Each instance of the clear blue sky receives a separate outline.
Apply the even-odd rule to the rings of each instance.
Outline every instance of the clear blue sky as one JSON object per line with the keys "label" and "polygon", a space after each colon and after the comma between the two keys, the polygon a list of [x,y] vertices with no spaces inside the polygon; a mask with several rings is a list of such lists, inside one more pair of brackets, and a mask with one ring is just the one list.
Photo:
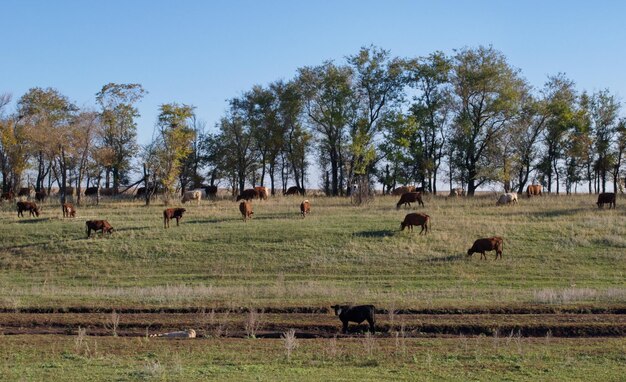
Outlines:
{"label": "clear blue sky", "polygon": [[327,59],[341,60],[361,47],[372,44],[391,50],[394,55],[408,57],[426,55],[436,50],[451,53],[454,48],[491,44],[502,51],[535,87],[541,87],[547,75],[564,72],[577,83],[579,89],[596,90],[608,88],[623,99],[626,95],[626,29],[625,24],[626,2],[622,1],[353,1],[117,1],[58,1],[0,0],[2,31],[0,38],[0,93],[11,92],[15,100],[32,87],[55,87],[80,106],[95,106],[94,94],[106,83],[141,83],[150,94],[140,103],[139,140],[144,144],[150,139],[160,103],[175,102],[196,105],[198,116],[212,128],[223,113],[227,99],[239,95],[254,85],[292,77],[298,67],[318,64]]}

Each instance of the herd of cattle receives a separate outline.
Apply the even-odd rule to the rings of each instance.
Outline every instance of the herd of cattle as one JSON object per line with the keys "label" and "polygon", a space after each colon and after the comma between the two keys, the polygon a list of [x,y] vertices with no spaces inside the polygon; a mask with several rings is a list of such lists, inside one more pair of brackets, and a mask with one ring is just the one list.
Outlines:
{"label": "herd of cattle", "polygon": [[[367,320],[370,332],[375,333],[375,307],[371,305],[333,305],[334,313],[342,322],[342,331],[347,334],[349,322],[361,323]],[[255,187],[244,191],[236,197],[244,223],[253,217],[253,210],[252,200],[268,200],[270,191],[264,187]],[[496,251],[496,259],[502,258],[503,246],[503,237],[493,237],[477,239],[467,251],[467,256],[471,256],[475,253],[480,253],[482,260],[487,258],[485,252]],[[395,189],[391,195],[401,196],[395,207],[399,209],[402,205],[411,207],[411,203],[416,203],[420,206],[424,206],[423,196],[425,190],[411,186],[403,186]],[[414,226],[421,227],[420,235],[429,231],[430,216],[423,213],[408,213],[400,224],[401,232],[406,228],[411,232]],[[217,192],[217,187],[185,191],[182,196],[182,203],[193,201],[199,202],[203,197],[209,197]],[[107,233],[112,234],[114,229],[107,220],[87,220],[86,225],[86,232],[88,239],[92,231],[96,232],[101,231],[103,236]],[[187,209],[183,208],[168,208],[163,211],[163,220],[164,228],[170,228],[170,220],[176,220],[177,227]],[[39,217],[41,211],[35,202],[27,201],[17,201],[17,207],[18,217],[24,217],[23,212],[28,211],[31,217]],[[598,208],[602,208],[605,204],[609,204],[609,208],[615,208],[616,193],[602,193],[598,195],[597,204]],[[517,193],[509,192],[498,196],[496,206],[519,203]],[[76,218],[76,208],[70,203],[63,203],[62,208],[64,218]],[[182,332],[175,332],[158,335],[165,337],[182,337],[193,338],[197,335],[194,330]],[[542,185],[529,185],[526,192],[529,198],[542,195]],[[303,218],[311,212],[311,202],[306,198],[300,204],[300,213]],[[304,195],[304,190],[297,187],[291,187],[284,195]],[[451,189],[449,197],[461,197],[466,195],[462,189]],[[14,195],[1,194],[3,199],[8,199]],[[36,195],[36,201],[44,200],[40,195]],[[137,190],[141,195],[145,195],[145,190]]]}

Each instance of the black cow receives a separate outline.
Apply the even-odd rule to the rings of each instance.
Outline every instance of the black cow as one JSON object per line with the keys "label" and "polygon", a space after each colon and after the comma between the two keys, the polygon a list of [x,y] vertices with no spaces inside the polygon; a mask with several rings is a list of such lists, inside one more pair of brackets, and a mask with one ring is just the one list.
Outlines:
{"label": "black cow", "polygon": [[353,322],[360,324],[365,321],[368,321],[370,332],[375,334],[375,307],[372,305],[360,305],[356,306],[344,305],[335,305],[331,307],[335,310],[335,315],[339,317],[343,325],[343,333],[348,333],[348,323]]}
{"label": "black cow", "polygon": [[598,208],[603,208],[604,204],[609,204],[609,209],[613,208],[614,210],[615,208],[616,195],[617,194],[608,192],[606,193],[599,193],[596,205],[597,204]]}

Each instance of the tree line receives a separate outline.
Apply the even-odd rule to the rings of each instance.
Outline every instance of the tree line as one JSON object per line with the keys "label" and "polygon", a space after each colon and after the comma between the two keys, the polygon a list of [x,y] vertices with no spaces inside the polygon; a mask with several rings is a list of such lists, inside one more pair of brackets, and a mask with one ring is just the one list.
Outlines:
{"label": "tree line", "polygon": [[[197,116],[193,105],[170,103],[160,105],[152,142],[142,147],[136,143],[138,104],[146,92],[140,84],[105,84],[95,97],[97,107],[83,111],[55,89],[33,88],[17,100],[14,112],[9,113],[10,95],[0,95],[0,165],[3,192],[23,186],[26,171],[34,175],[33,187],[38,190],[59,186],[63,200],[66,186],[99,186],[119,192],[141,182],[149,189],[170,195],[204,185],[227,185],[235,193],[249,186],[266,185],[273,193],[284,191],[291,184],[304,188],[306,183],[316,183],[328,195],[349,195],[356,180],[382,184],[385,193],[400,185],[416,184],[436,194],[438,184],[447,183],[451,189],[461,185],[472,196],[479,187],[499,183],[505,190],[521,192],[528,183],[542,183],[549,192],[576,192],[579,185],[589,193],[607,191],[607,184],[620,185],[626,137],[626,120],[620,117],[621,103],[609,90],[581,91],[563,72],[548,76],[543,87],[534,89],[502,53],[490,46],[458,49],[450,55],[439,52],[416,58],[400,58],[381,48],[369,46],[337,63],[329,60],[317,66],[300,67],[293,78],[256,86],[229,100],[224,114],[210,131]],[[309,179],[313,160],[319,171],[319,179]],[[135,170],[144,172],[137,182],[132,176]]]}

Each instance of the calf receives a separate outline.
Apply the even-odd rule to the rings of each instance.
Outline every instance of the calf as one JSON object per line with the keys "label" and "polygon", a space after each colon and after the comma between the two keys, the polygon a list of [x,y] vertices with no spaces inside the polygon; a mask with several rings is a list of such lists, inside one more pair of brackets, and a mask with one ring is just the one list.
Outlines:
{"label": "calf", "polygon": [[517,193],[513,192],[511,193],[506,193],[501,195],[498,200],[496,204],[498,207],[498,205],[511,204],[517,204],[518,200],[517,195]]}
{"label": "calf", "polygon": [[310,204],[309,200],[304,200],[300,205],[300,211],[303,218],[308,214],[310,213]]}
{"label": "calf", "polygon": [[176,219],[176,226],[179,226],[179,220],[182,219],[183,215],[186,211],[186,209],[184,208],[168,208],[163,211],[164,228],[169,228],[170,226],[170,220],[172,219]]}
{"label": "calf", "polygon": [[365,321],[368,321],[370,332],[375,334],[375,307],[372,305],[360,305],[356,306],[344,305],[335,305],[330,308],[333,308],[336,314],[342,322],[343,326],[342,330],[344,334],[348,332],[348,323],[353,322],[360,324]]}
{"label": "calf", "polygon": [[75,218],[76,210],[72,204],[73,203],[66,203],[62,204],[63,213],[63,217],[65,218],[68,217]]}
{"label": "calf", "polygon": [[429,215],[421,213],[410,213],[405,216],[405,220],[401,222],[401,231],[403,231],[405,227],[408,227],[411,232],[413,231],[413,226],[421,226],[422,230],[420,232],[420,236],[424,230],[426,235],[428,232],[428,224],[430,219]]}
{"label": "calf", "polygon": [[21,201],[17,202],[17,209],[18,217],[23,217],[23,211],[29,211],[29,216],[34,216],[39,217],[40,212],[40,208],[33,202],[24,201]]}
{"label": "calf", "polygon": [[112,226],[110,225],[108,221],[104,220],[88,220],[90,221],[86,221],[86,225],[87,237],[88,239],[92,230],[97,233],[98,230],[102,231],[102,237],[106,233],[112,234],[114,230]]}
{"label": "calf", "polygon": [[240,206],[239,204],[239,209],[242,215],[243,219],[244,222],[248,221],[246,220],[252,218],[253,211],[251,202],[247,201],[241,201]]}
{"label": "calf", "polygon": [[259,192],[255,189],[245,189],[241,194],[237,196],[236,201],[244,200],[249,201],[253,199],[258,199],[259,197]]}
{"label": "calf", "polygon": [[402,195],[397,205],[397,209],[399,209],[401,205],[407,205],[407,203],[410,208],[412,202],[418,202],[419,205],[424,206],[424,204],[422,200],[422,194],[418,192],[409,192],[402,194]]}
{"label": "calf", "polygon": [[467,252],[467,256],[471,256],[475,253],[481,253],[481,259],[486,258],[485,251],[496,251],[496,260],[498,257],[502,258],[503,240],[501,237],[492,237],[490,238],[484,238],[476,240],[471,248]]}
{"label": "calf", "polygon": [[611,205],[615,210],[616,202],[616,194],[614,193],[600,193],[598,196],[597,204],[598,208],[603,208],[604,204],[609,204],[609,209],[611,209]]}

